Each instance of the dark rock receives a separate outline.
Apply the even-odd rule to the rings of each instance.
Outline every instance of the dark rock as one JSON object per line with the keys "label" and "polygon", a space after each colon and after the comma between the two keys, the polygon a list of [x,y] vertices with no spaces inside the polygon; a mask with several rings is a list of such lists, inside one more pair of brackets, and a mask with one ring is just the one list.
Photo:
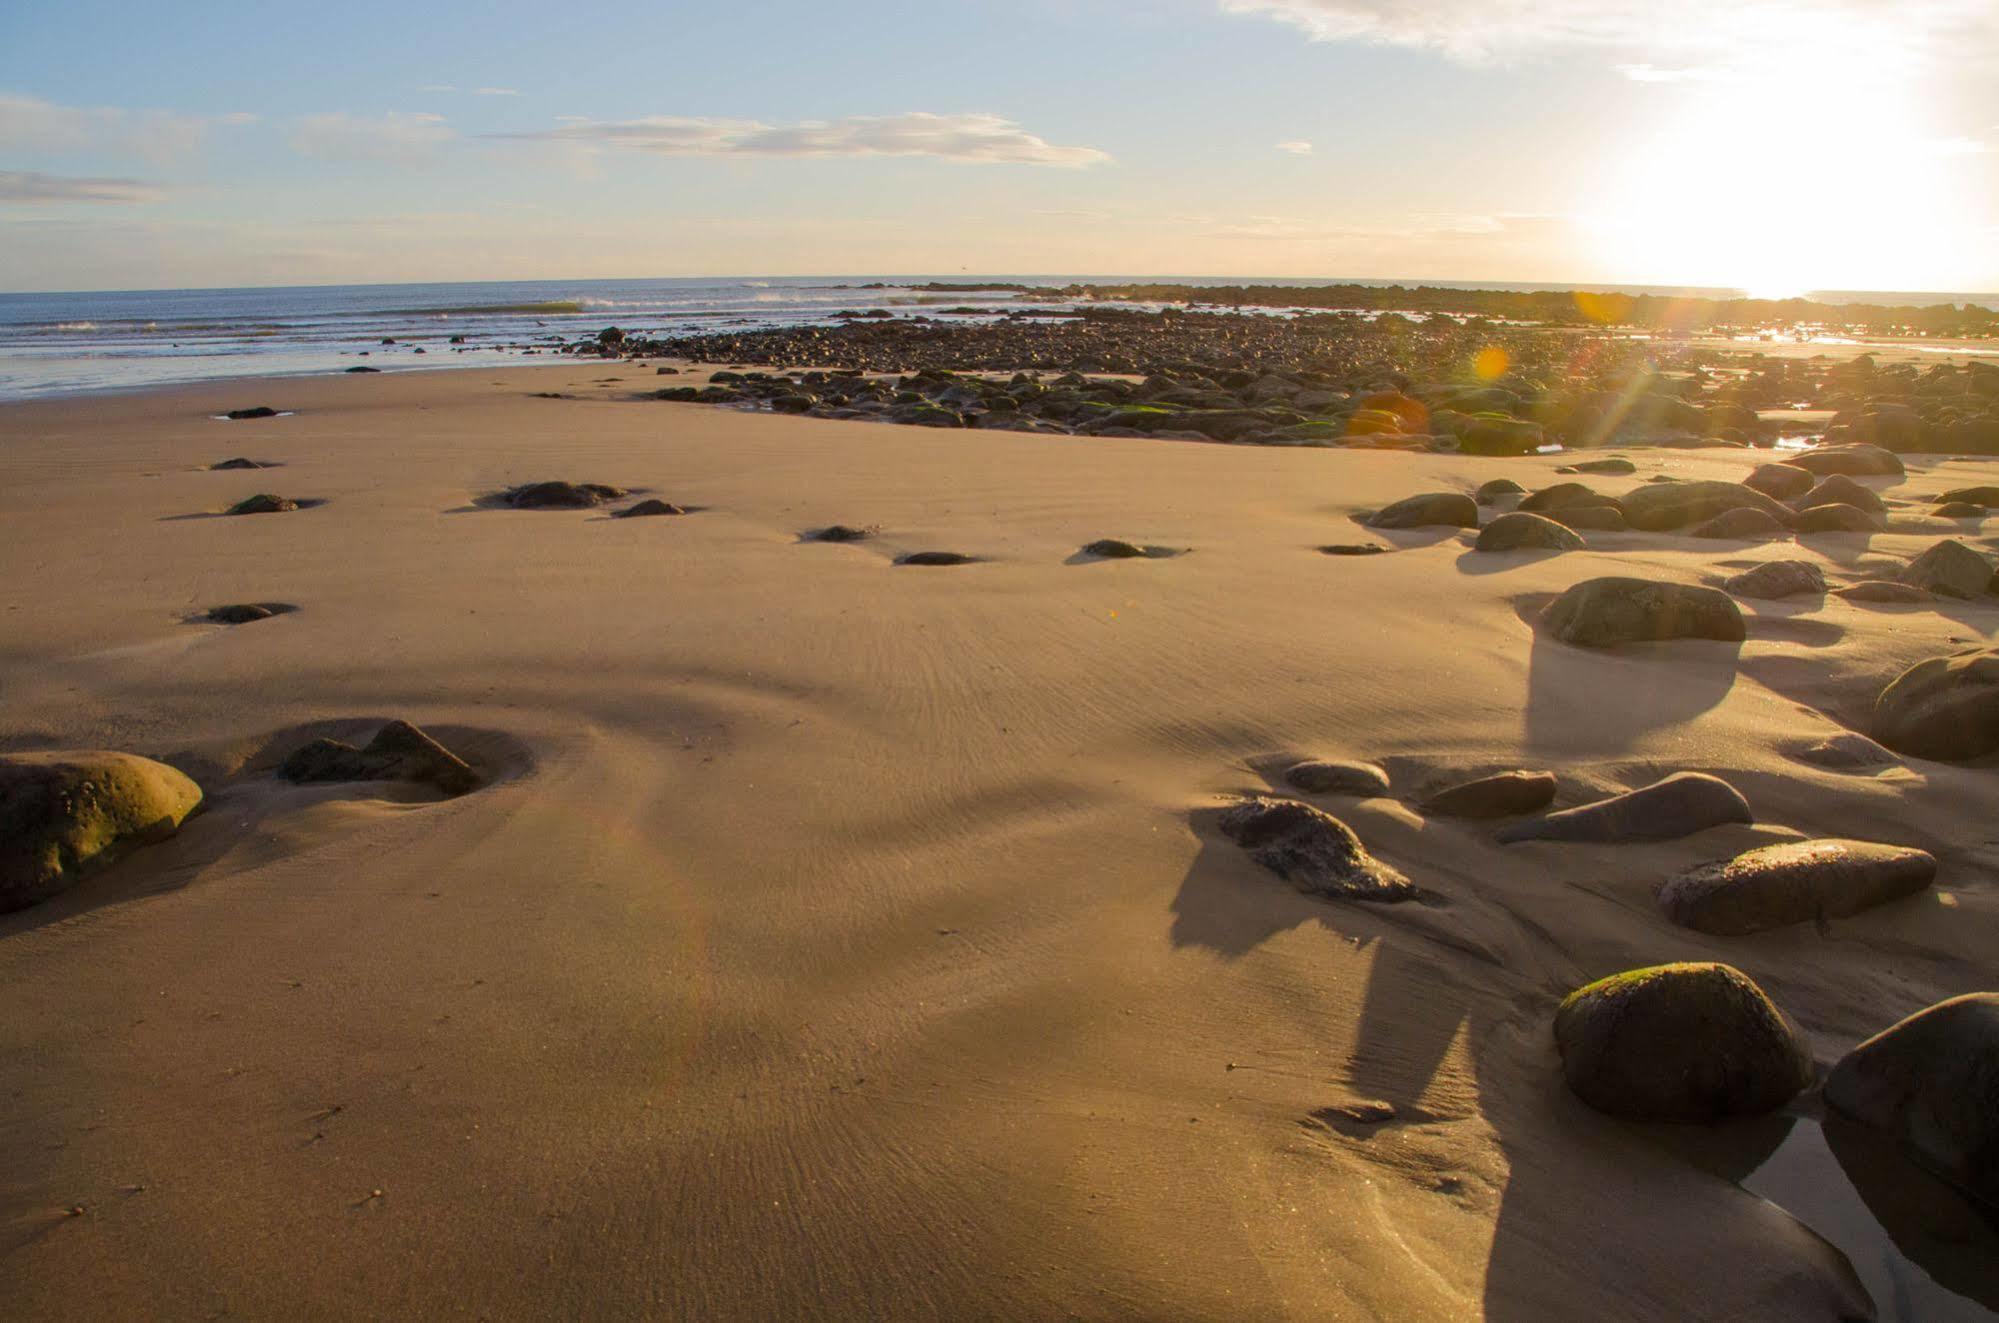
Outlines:
{"label": "dark rock", "polygon": [[1741,597],[1775,600],[1805,594],[1824,594],[1828,589],[1821,567],[1813,562],[1798,560],[1775,560],[1763,563],[1724,581],[1723,588],[1731,594]]}
{"label": "dark rock", "polygon": [[278,775],[295,783],[390,781],[427,784],[453,797],[477,788],[481,781],[472,768],[411,723],[396,720],[384,725],[368,745],[360,749],[339,741],[324,738],[312,741],[286,757]]}
{"label": "dark rock", "polygon": [[1678,772],[1646,787],[1502,829],[1497,838],[1502,844],[1534,840],[1606,843],[1678,839],[1718,825],[1754,822],[1748,801],[1729,783],[1705,773]]}
{"label": "dark rock", "polygon": [[1901,582],[1944,596],[1971,599],[1985,596],[1993,577],[1993,566],[1986,556],[1968,544],[1955,539],[1944,539],[1933,545],[1910,562],[1897,577]]}
{"label": "dark rock", "polygon": [[1566,526],[1542,515],[1520,511],[1513,511],[1499,516],[1481,530],[1474,549],[1483,552],[1501,552],[1521,550],[1541,550],[1564,551],[1583,549],[1586,545],[1583,539]]}
{"label": "dark rock", "polygon": [[1573,530],[1615,532],[1627,530],[1629,526],[1621,509],[1615,506],[1572,506],[1546,511],[1546,518]]}
{"label": "dark rock", "polygon": [[1744,507],[1727,511],[1694,527],[1690,532],[1691,536],[1710,539],[1753,541],[1764,541],[1785,538],[1791,534],[1787,524],[1763,510]]}
{"label": "dark rock", "polygon": [[1786,462],[1821,476],[1836,474],[1862,476],[1901,475],[1906,470],[1900,458],[1893,452],[1871,444],[1857,444],[1848,446],[1824,446],[1801,452],[1789,458]]}
{"label": "dark rock", "polygon": [[1791,502],[1792,508],[1801,511],[1820,506],[1839,504],[1848,505],[1877,514],[1885,513],[1886,505],[1877,493],[1846,474],[1833,474],[1814,485],[1811,489]]}
{"label": "dark rock", "polygon": [[1985,519],[1991,512],[1984,506],[1968,502],[1954,501],[1937,505],[1930,513],[1935,517],[1951,519]]}
{"label": "dark rock", "polygon": [[1589,474],[1627,475],[1636,473],[1636,466],[1632,461],[1622,458],[1607,458],[1580,462],[1560,467],[1554,471],[1559,474],[1569,474],[1574,473]]}
{"label": "dark rock", "polygon": [[545,481],[517,486],[504,491],[502,498],[504,504],[515,509],[593,508],[628,495],[625,489],[603,484],[574,484],[563,481]]}
{"label": "dark rock", "polygon": [[225,513],[229,515],[247,515],[264,513],[297,511],[300,507],[298,501],[265,493],[251,496],[229,507]]}
{"label": "dark rock", "polygon": [[1928,590],[1904,583],[1887,580],[1863,580],[1831,590],[1834,595],[1846,600],[1890,604],[1919,604],[1933,601],[1933,596]]}
{"label": "dark rock", "polygon": [[274,602],[270,603],[246,603],[217,606],[206,612],[205,619],[214,623],[229,625],[251,623],[294,611],[296,607],[285,603]]}
{"label": "dark rock", "polygon": [[1484,819],[1538,812],[1552,802],[1557,788],[1556,776],[1547,772],[1509,771],[1480,778],[1448,788],[1434,795],[1422,804],[1423,811],[1437,815]]}
{"label": "dark rock", "polygon": [[866,540],[874,535],[877,530],[872,527],[862,527],[834,524],[804,534],[806,540],[839,543],[852,543]]}
{"label": "dark rock", "polygon": [[1369,556],[1384,553],[1390,550],[1387,546],[1371,543],[1359,544],[1331,544],[1322,546],[1317,549],[1323,554],[1335,556]]}
{"label": "dark rock", "polygon": [[1221,819],[1221,830],[1257,862],[1308,894],[1334,899],[1398,902],[1417,898],[1417,889],[1401,873],[1371,856],[1351,829],[1334,817],[1302,802],[1253,796],[1230,809]]}
{"label": "dark rock", "polygon": [[1991,1206],[1999,1206],[1999,994],[1987,992],[1955,997],[1922,1010],[1860,1044],[1836,1064],[1825,1085],[1824,1098],[1834,1111],[1895,1139],[1916,1162]]}
{"label": "dark rock", "polygon": [[1905,755],[1947,761],[1975,759],[1999,750],[1999,649],[1987,647],[1925,660],[1909,668],[1882,690],[1876,701],[1873,717],[1873,737],[1889,748]]}
{"label": "dark rock", "polygon": [[1471,496],[1458,492],[1436,492],[1413,496],[1396,502],[1374,514],[1367,522],[1370,527],[1389,529],[1406,529],[1433,526],[1476,528],[1479,522],[1477,505]]}
{"label": "dark rock", "polygon": [[0,912],[17,910],[54,896],[131,848],[168,837],[202,804],[202,790],[171,766],[126,753],[91,751],[0,754]]}
{"label": "dark rock", "polygon": [[1999,506],[1999,486],[1986,485],[1960,488],[1949,490],[1935,498],[1938,503],[1967,503],[1985,507]]}
{"label": "dark rock", "polygon": [[1790,522],[1794,533],[1803,534],[1835,532],[1857,532],[1870,533],[1883,531],[1884,523],[1880,517],[1850,505],[1842,504],[1830,504],[1811,508],[1796,515]]}
{"label": "dark rock", "polygon": [[1792,512],[1762,492],[1738,483],[1705,481],[1642,486],[1627,494],[1621,503],[1630,526],[1645,531],[1667,531],[1706,521],[1733,510],[1747,508],[1762,511],[1781,523],[1787,520]]}
{"label": "dark rock", "polygon": [[1082,554],[1098,557],[1116,559],[1146,557],[1148,553],[1145,547],[1121,539],[1111,538],[1104,538],[1092,542],[1081,549]]}
{"label": "dark rock", "polygon": [[345,372],[349,374],[370,374],[379,373],[381,370],[370,366],[360,365],[345,368]]}
{"label": "dark rock", "polygon": [[648,498],[613,514],[614,518],[623,518],[683,515],[689,513],[688,508],[655,498]]}
{"label": "dark rock", "polygon": [[1768,846],[1695,868],[1667,880],[1656,896],[1667,917],[1679,925],[1714,935],[1740,935],[1813,920],[1846,917],[1929,888],[1938,869],[1936,857],[1920,850],[1860,841],[1824,839]]}
{"label": "dark rock", "polygon": [[1813,1061],[1803,1036],[1754,981],[1729,965],[1687,962],[1634,970],[1594,982],[1568,995],[1555,1017],[1555,1034],[1568,1086],[1585,1102],[1601,1112],[1637,1120],[1704,1122],[1769,1112],[1787,1103],[1812,1082]]}
{"label": "dark rock", "polygon": [[1561,641],[1582,646],[1603,647],[1621,643],[1686,638],[1739,642],[1747,636],[1740,610],[1728,595],[1714,588],[1608,575],[1574,585],[1549,606],[1543,618],[1548,630]]}
{"label": "dark rock", "polygon": [[1817,482],[1816,476],[1808,470],[1786,463],[1768,463],[1757,466],[1743,481],[1744,485],[1778,500],[1788,500],[1808,492]]}
{"label": "dark rock", "polygon": [[236,457],[210,465],[210,471],[259,470],[272,466],[246,458]]}
{"label": "dark rock", "polygon": [[231,420],[247,420],[268,418],[277,416],[278,410],[268,406],[257,406],[249,408],[230,410],[224,415]]}
{"label": "dark rock", "polygon": [[1358,762],[1331,760],[1310,760],[1297,763],[1285,771],[1285,780],[1294,787],[1311,793],[1347,795],[1365,798],[1383,796],[1389,792],[1390,783],[1386,772],[1376,765]]}
{"label": "dark rock", "polygon": [[1581,483],[1567,482],[1540,489],[1525,497],[1516,508],[1524,512],[1550,514],[1559,510],[1586,507],[1619,508],[1619,502],[1614,498],[1594,490]]}
{"label": "dark rock", "polygon": [[1490,505],[1507,496],[1524,494],[1525,488],[1518,482],[1510,478],[1497,478],[1484,483],[1476,490],[1474,500],[1481,506]]}
{"label": "dark rock", "polygon": [[979,558],[967,554],[945,551],[923,551],[904,555],[896,559],[895,563],[899,565],[920,566],[953,566],[974,563]]}

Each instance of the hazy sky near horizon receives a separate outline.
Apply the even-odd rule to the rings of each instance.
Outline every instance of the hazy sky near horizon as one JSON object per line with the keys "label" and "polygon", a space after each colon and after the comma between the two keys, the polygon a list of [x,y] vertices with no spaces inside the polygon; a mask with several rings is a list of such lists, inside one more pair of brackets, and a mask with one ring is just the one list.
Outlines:
{"label": "hazy sky near horizon", "polygon": [[1174,274],[1720,285],[1779,295],[1817,289],[1999,291],[1999,0],[1037,0],[748,0],[593,9],[537,3],[150,4],[73,0],[60,6],[0,6],[0,291],[724,274],[1023,273]]}

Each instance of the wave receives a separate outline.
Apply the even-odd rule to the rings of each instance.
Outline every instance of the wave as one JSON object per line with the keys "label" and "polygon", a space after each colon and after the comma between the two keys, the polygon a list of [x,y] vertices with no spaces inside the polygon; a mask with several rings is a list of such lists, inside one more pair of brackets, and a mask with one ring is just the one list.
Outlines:
{"label": "wave", "polygon": [[571,314],[584,312],[587,300],[559,300],[542,302],[461,306],[382,309],[346,314],[359,317],[419,317],[518,314]]}

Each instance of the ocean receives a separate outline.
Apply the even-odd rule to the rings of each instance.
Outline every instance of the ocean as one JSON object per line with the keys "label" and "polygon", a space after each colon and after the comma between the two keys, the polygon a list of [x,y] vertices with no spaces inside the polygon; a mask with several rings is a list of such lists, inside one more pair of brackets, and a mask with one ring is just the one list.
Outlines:
{"label": "ocean", "polygon": [[[914,286],[974,279],[963,275],[718,278],[443,283],[115,292],[0,294],[0,400],[252,376],[329,373],[364,364],[386,370],[438,369],[479,364],[548,362],[553,348],[615,325],[629,332],[672,334],[830,323],[840,311],[936,312],[974,308],[973,317],[1042,306],[1005,291],[921,292]],[[1148,282],[1309,286],[1336,283],[1538,290],[1564,286],[1439,281],[1024,275],[990,279],[1029,285]],[[1822,300],[1884,304],[1999,303],[1999,294],[1827,293]],[[1729,298],[1737,291],[1627,287],[1610,287],[1628,293],[1681,293]]]}

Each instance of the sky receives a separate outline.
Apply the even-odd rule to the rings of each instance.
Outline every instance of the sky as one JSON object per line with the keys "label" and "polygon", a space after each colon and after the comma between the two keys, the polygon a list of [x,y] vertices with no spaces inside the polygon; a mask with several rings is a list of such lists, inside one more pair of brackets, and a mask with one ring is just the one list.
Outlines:
{"label": "sky", "polygon": [[0,4],[0,291],[696,275],[1008,274],[1199,275],[1729,286],[1771,296],[1822,290],[1999,291],[1999,0],[1095,0],[744,0],[596,8],[509,0],[316,4],[70,0],[60,5]]}

